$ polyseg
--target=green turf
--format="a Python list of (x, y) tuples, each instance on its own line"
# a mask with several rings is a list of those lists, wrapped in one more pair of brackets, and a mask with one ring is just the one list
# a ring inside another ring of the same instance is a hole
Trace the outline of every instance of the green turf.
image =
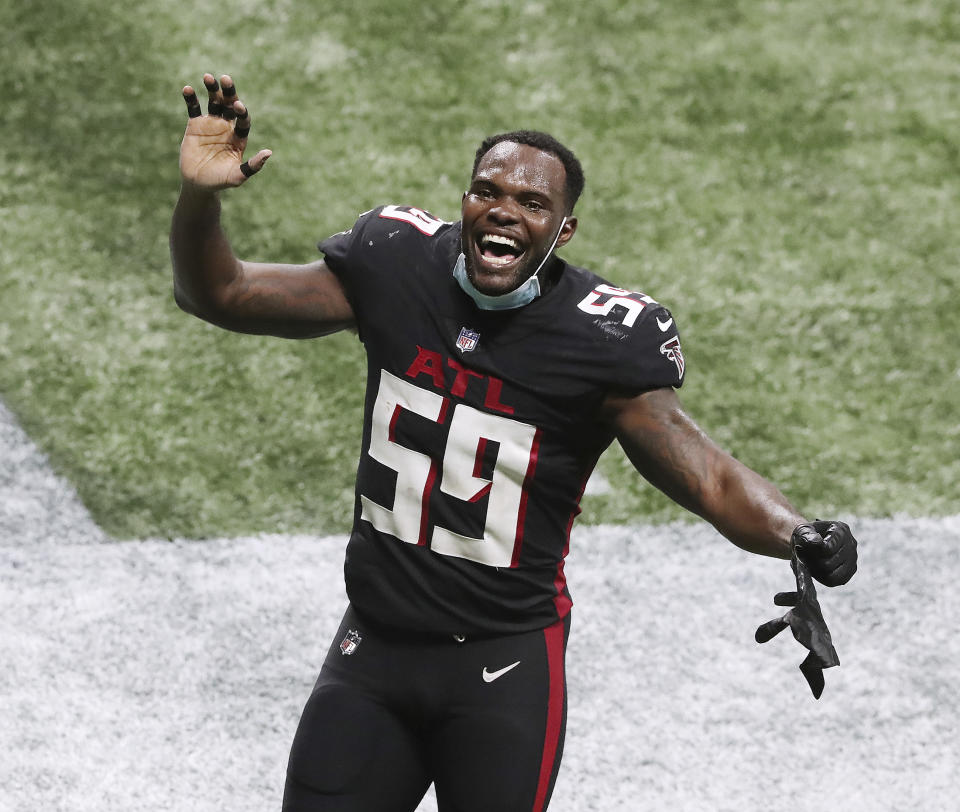
[[(264, 531), (335, 531), (348, 527), (359, 436), (363, 353), (350, 335), (303, 343), (232, 335), (185, 316), (173, 304), (166, 239), (178, 183), (177, 149), (185, 118), (178, 88), (208, 70), (233, 73), (254, 117), (251, 145), (275, 150), (266, 172), (226, 199), (225, 218), (239, 255), (294, 263), (313, 260), (315, 240), (349, 225), (356, 213), (382, 202), (413, 203), (455, 219), (475, 144), (490, 131), (524, 126), (548, 129), (575, 148), (588, 172), (579, 232), (566, 257), (669, 304), (680, 323), (689, 370), (683, 401), (712, 435), (813, 514), (955, 513), (960, 466), (960, 346), (956, 224), (960, 218), (959, 84), (960, 2), (578, 2), (418, 4), (365, 0), (355, 2), (167, 3), (160, 7), (54, 1), (0, 6), (0, 69), (5, 88), (0, 170), (0, 393), (108, 531), (120, 537), (220, 535)], [(585, 498), (586, 521), (662, 519), (681, 515), (612, 452), (601, 463), (614, 492)]]

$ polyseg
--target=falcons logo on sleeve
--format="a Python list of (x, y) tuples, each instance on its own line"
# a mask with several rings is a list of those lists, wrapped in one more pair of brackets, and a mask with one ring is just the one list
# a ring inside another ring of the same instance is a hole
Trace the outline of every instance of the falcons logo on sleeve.
[(684, 371), (684, 360), (679, 339), (676, 335), (660, 345), (660, 353), (665, 356), (676, 365), (678, 372), (678, 376), (682, 379)]

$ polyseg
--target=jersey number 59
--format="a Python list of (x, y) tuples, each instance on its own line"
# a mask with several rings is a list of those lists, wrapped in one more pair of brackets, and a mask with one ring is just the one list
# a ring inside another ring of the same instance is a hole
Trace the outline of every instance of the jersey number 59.
[[(515, 567), (522, 539), (526, 502), (526, 489), (536, 465), (539, 442), (539, 430), (523, 422), (483, 412), (463, 403), (454, 405), (442, 461), (395, 442), (394, 429), (401, 410), (408, 410), (439, 424), (445, 424), (450, 400), (382, 371), (377, 398), (373, 408), (369, 456), (397, 472), (393, 508), (384, 507), (361, 493), (362, 517), (378, 530), (411, 544), (426, 545), (430, 527), (429, 510), (430, 496), (439, 478), (439, 492), (466, 502), (475, 502), (488, 495), (487, 512), (482, 537), (470, 537), (435, 523), (432, 529), (432, 551), (496, 567)], [(492, 442), (499, 445), (493, 472), (487, 476), (482, 469), (485, 448)]]

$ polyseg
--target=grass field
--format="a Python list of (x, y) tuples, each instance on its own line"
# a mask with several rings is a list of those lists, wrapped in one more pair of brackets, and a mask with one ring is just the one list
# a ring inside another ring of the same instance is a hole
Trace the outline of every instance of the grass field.
[[(232, 72), (255, 117), (252, 147), (270, 146), (275, 154), (266, 172), (226, 201), (226, 220), (241, 256), (298, 262), (313, 259), (315, 240), (350, 224), (356, 213), (380, 202), (412, 202), (454, 219), (475, 145), (488, 132), (524, 125), (552, 130), (581, 154), (589, 179), (578, 234), (566, 257), (670, 304), (681, 328), (689, 366), (684, 402), (709, 432), (742, 459), (777, 482), (803, 511), (871, 515), (953, 513), (960, 470), (956, 228), (960, 209), (957, 141), (960, 4), (945, 2), (575, 2), (411, 4), (364, 0), (354, 3), (170, 3), (146, 8), (63, 1), (0, 7), (0, 66), (6, 83), (0, 190), (0, 394), (80, 494), (100, 525), (118, 538), (201, 537), (254, 532), (327, 532), (347, 529), (359, 433), (361, 347), (349, 336), (300, 343), (229, 335), (183, 315), (172, 302), (166, 235), (178, 184), (176, 151), (185, 120), (178, 88), (207, 70)], [(584, 500), (587, 522), (678, 518), (681, 513), (631, 473), (623, 455), (613, 452), (600, 465), (612, 488)]]

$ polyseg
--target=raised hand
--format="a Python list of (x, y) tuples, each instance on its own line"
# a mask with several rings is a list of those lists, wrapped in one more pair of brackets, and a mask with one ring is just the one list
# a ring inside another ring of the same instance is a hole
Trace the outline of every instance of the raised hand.
[(204, 115), (194, 89), (188, 85), (182, 90), (189, 117), (180, 152), (180, 170), (183, 181), (201, 189), (212, 191), (239, 186), (261, 169), (272, 153), (267, 149), (261, 150), (248, 161), (243, 161), (251, 120), (248, 109), (237, 96), (236, 87), (229, 75), (222, 75), (219, 84), (212, 74), (206, 73), (203, 78), (208, 95), (207, 115)]

